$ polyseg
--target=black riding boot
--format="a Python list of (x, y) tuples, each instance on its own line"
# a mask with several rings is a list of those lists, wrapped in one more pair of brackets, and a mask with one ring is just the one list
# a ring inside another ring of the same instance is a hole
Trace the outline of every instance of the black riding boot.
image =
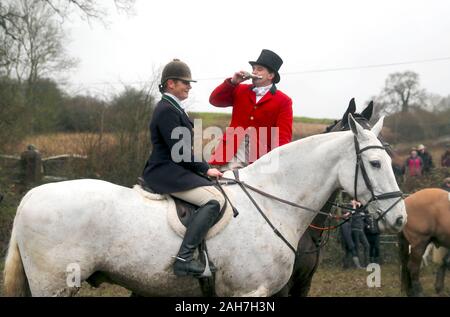
[(218, 216), (220, 212), (220, 204), (215, 200), (211, 200), (196, 210), (194, 217), (188, 226), (181, 246), (174, 264), (174, 273), (179, 276), (193, 275), (194, 276), (200, 276), (203, 272), (205, 268), (203, 264), (198, 261), (193, 259), (193, 255), (196, 249), (202, 241)]

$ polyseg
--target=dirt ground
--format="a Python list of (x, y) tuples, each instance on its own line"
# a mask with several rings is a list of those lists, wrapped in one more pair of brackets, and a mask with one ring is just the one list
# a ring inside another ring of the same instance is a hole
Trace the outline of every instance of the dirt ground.
[[(398, 265), (392, 264), (381, 265), (381, 272), (380, 287), (367, 287), (367, 280), (372, 271), (367, 271), (363, 269), (344, 270), (339, 267), (333, 268), (326, 266), (320, 266), (313, 279), (309, 296), (314, 297), (396, 297), (405, 296), (401, 293), (400, 286), (400, 271)], [(105, 283), (98, 288), (94, 288), (84, 282), (81, 289), (76, 296), (81, 297), (127, 297), (131, 295), (131, 292), (119, 286)], [(421, 280), (425, 296), (430, 297), (434, 297), (438, 296), (434, 290), (434, 285), (436, 265), (432, 264), (422, 269)], [(445, 291), (439, 296), (450, 297), (450, 274), (446, 274)], [(3, 277), (0, 276), (0, 283), (3, 284)], [(0, 292), (1, 297), (3, 292)]]

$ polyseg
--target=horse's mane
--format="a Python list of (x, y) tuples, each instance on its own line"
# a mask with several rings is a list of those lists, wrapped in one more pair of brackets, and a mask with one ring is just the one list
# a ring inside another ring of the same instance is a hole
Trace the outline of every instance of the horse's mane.
[(296, 152), (299, 161), (306, 157), (310, 157), (311, 153), (315, 150), (321, 148), (317, 146), (314, 147), (310, 146), (307, 150), (303, 150), (311, 143), (324, 142), (328, 142), (325, 140), (330, 140), (330, 142), (339, 135), (346, 133), (352, 133), (348, 131), (339, 131), (334, 133), (320, 134), (312, 135), (283, 145), (276, 148), (262, 156), (252, 164), (245, 168), (258, 166), (260, 164), (266, 164), (270, 163), (274, 155), (284, 156), (291, 152), (294, 147), (297, 149)]
[[(349, 130), (348, 121), (346, 120), (340, 119), (342, 120), (335, 120), (334, 123), (326, 127), (326, 130), (323, 132), (325, 133), (338, 131)], [(370, 129), (371, 127), (370, 123), (362, 114), (358, 113), (354, 113), (352, 114), (354, 118), (359, 124), (363, 126), (364, 129)]]

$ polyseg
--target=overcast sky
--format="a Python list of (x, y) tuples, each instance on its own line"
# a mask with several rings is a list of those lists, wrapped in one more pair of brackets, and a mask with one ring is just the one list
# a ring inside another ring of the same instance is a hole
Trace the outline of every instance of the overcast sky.
[[(70, 74), (70, 81), (77, 92), (104, 95), (125, 84), (139, 86), (152, 78), (153, 71), (176, 57), (189, 64), (193, 75), (198, 81), (191, 90), (189, 111), (224, 111), (210, 106), (208, 99), (211, 91), (227, 77), (239, 70), (251, 70), (248, 60), (256, 60), (263, 48), (272, 49), (285, 60), (280, 70), (281, 78), (278, 88), (293, 98), (294, 115), (318, 118), (341, 118), (350, 98), (355, 97), (359, 111), (370, 97), (379, 94), (389, 73), (410, 70), (419, 73), (422, 86), (428, 91), (445, 96), (450, 94), (450, 0), (436, 0), (321, 1), (211, 0), (182, 0), (160, 1), (136, 0), (135, 16), (119, 15), (111, 9), (108, 28), (96, 23), (89, 26), (86, 22), (74, 20), (67, 26), (71, 40), (68, 49), (70, 55), (80, 60), (79, 67)], [(443, 59), (439, 61), (377, 67), (370, 66), (430, 60)]]

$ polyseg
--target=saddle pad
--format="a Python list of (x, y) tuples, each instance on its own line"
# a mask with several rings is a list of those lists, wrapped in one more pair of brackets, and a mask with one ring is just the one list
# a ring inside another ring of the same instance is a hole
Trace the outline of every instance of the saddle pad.
[[(176, 234), (183, 238), (186, 232), (186, 228), (180, 220), (177, 213), (176, 206), (174, 199), (169, 195), (164, 195), (153, 193), (146, 191), (139, 185), (134, 185), (133, 190), (137, 191), (141, 195), (145, 198), (151, 200), (168, 200), (167, 220), (169, 225)], [(215, 236), (225, 228), (233, 217), (233, 212), (230, 204), (227, 204), (227, 207), (221, 219), (214, 225), (210, 228), (205, 238), (207, 240)]]
[(137, 192), (145, 198), (149, 199), (150, 200), (166, 200), (168, 196), (155, 193), (151, 193), (145, 190), (139, 184), (138, 186), (137, 184), (133, 186), (133, 190), (137, 191)]

